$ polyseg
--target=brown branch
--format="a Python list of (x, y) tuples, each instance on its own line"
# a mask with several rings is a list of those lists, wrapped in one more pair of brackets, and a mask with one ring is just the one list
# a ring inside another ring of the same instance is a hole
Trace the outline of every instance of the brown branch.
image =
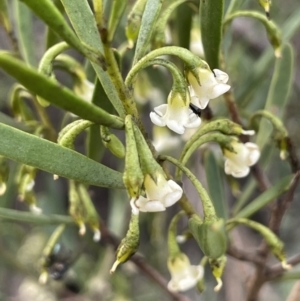
[[(147, 276), (153, 280), (166, 292), (175, 300), (180, 301), (191, 301), (189, 298), (179, 293), (169, 291), (167, 287), (167, 280), (156, 270), (145, 262), (142, 256), (136, 254), (129, 259), (130, 260)], [(106, 242), (108, 244), (112, 245), (116, 250), (120, 243), (120, 240), (111, 233), (110, 232), (103, 223), (101, 223), (101, 227), (102, 241)]]
[(300, 168), (299, 160), (298, 160), (295, 148), (289, 136), (285, 138), (287, 146), (287, 150), (288, 154), (289, 154), (287, 159), (288, 159), (291, 169), (293, 173), (296, 173)]
[(247, 252), (241, 249), (236, 248), (236, 247), (231, 245), (227, 250), (227, 254), (234, 258), (238, 260), (244, 261), (252, 263), (256, 265), (263, 265), (265, 262), (264, 258), (259, 255), (255, 253), (253, 253)]
[(299, 182), (300, 178), (300, 171), (298, 171), (295, 175), (292, 181), (289, 189), (283, 198), (279, 198), (274, 205), (272, 209), (272, 212), (269, 224), (269, 228), (276, 234), (280, 233), (279, 232), (280, 225), (283, 217), (286, 211), (293, 199), (295, 191)]
[[(280, 264), (276, 264), (271, 267), (267, 269), (266, 274), (268, 280), (272, 280), (281, 276), (285, 271), (282, 267), (283, 266), (279, 263)], [(300, 253), (290, 257), (287, 261), (287, 263), (293, 266), (294, 266), (300, 263)]]

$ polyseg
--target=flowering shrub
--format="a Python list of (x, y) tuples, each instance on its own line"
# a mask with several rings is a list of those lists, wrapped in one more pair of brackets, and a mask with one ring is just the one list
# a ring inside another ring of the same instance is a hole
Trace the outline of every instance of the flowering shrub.
[[(245, 269), (249, 280), (239, 300), (257, 300), (261, 287), (269, 281), (293, 277), (293, 272), (286, 272), (300, 262), (299, 255), (286, 258), (285, 237), (279, 238), (279, 229), (288, 205), (293, 199), (300, 176), (297, 153), (282, 118), (293, 80), (293, 47), (281, 39), (280, 26), (270, 19), (270, 0), (258, 0), (256, 9), (242, 10), (242, 1), (204, 0), (199, 1), (169, 0), (104, 1), (100, 0), (15, 0), (13, 6), (9, 1), (0, 0), (0, 22), (11, 44), (11, 50), (0, 50), (0, 69), (15, 79), (0, 116), (0, 194), (4, 201), (0, 213), (2, 221), (15, 221), (31, 229), (29, 233), (20, 231), (24, 244), (17, 247), (17, 262), (10, 258), (10, 263), (25, 274), (17, 294), (21, 301), (29, 296), (22, 285), (45, 293), (49, 289), (53, 300), (61, 299), (62, 291), (44, 285), (58, 279), (66, 284), (66, 292), (72, 279), (86, 300), (124, 298), (129, 300), (141, 289), (143, 294), (165, 300), (167, 294), (175, 300), (188, 300), (181, 293), (194, 288), (204, 294), (223, 293), (223, 288), (231, 274), (229, 256), (255, 265), (255, 269)], [(236, 45), (230, 38), (232, 20), (239, 17), (248, 17), (264, 26), (271, 44), (265, 53), (265, 60), (250, 68), (247, 79), (233, 70), (230, 64), (233, 60), (228, 44)], [(31, 23), (32, 14), (43, 21), (47, 29), (43, 53), (36, 52), (30, 36), (34, 33)], [(120, 265), (130, 260), (156, 283), (137, 286), (131, 296), (129, 287), (137, 270), (130, 270), (130, 264)], [(272, 77), (268, 83), (268, 96), (264, 105), (255, 103), (253, 92), (267, 85), (262, 79), (272, 62), (275, 66)], [(243, 225), (257, 232), (264, 241), (260, 249), (254, 250), (255, 242), (243, 227), (245, 248), (239, 244), (235, 227)], [(252, 216), (261, 209), (270, 211), (270, 222), (258, 220)], [(26, 284), (30, 274), (25, 266), (26, 259), (34, 265), (34, 284)], [(28, 224), (56, 225), (56, 228), (39, 229), (36, 234)], [(8, 238), (14, 237), (16, 230), (8, 232), (8, 222), (1, 225)], [(267, 259), (270, 253), (281, 263), (272, 267)], [(277, 179), (268, 169), (274, 167), (269, 158), (278, 164)], [(165, 294), (151, 290), (158, 284), (164, 289)], [(8, 254), (5, 236), (2, 253)], [(235, 273), (240, 275), (240, 284), (245, 272), (241, 269)], [(22, 207), (13, 203), (14, 198), (24, 203)], [(114, 260), (111, 247), (116, 249)], [(97, 193), (96, 186), (104, 188)], [(195, 54), (192, 49), (202, 49)], [(297, 20), (293, 28), (300, 26)], [(64, 189), (67, 201), (62, 197)], [(211, 282), (210, 272), (215, 279)]]

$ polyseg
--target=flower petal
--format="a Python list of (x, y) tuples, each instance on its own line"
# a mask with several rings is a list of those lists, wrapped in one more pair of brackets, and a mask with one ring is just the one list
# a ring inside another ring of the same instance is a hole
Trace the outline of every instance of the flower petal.
[(229, 78), (228, 74), (218, 69), (213, 69), (214, 74), (216, 79), (218, 83), (222, 83), (226, 84), (227, 83)]
[(211, 88), (208, 92), (208, 96), (211, 100), (212, 99), (216, 98), (225, 93), (230, 89), (230, 85), (219, 83), (221, 84), (217, 84), (212, 87)]
[(162, 127), (166, 126), (166, 124), (163, 118), (159, 116), (156, 112), (151, 112), (150, 114), (150, 118), (152, 122), (153, 123), (158, 126)]

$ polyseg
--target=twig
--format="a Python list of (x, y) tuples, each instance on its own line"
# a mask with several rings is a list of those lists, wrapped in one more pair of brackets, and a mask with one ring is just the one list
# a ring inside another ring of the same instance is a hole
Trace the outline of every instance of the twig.
[[(283, 269), (281, 264), (275, 264), (267, 270), (266, 275), (268, 279), (268, 280), (272, 280), (281, 276), (285, 271)], [(290, 257), (287, 261), (287, 263), (292, 265), (293, 266), (294, 266), (300, 263), (300, 253)]]
[(264, 258), (254, 253), (247, 252), (241, 249), (236, 248), (236, 247), (231, 245), (227, 250), (227, 254), (234, 258), (239, 260), (244, 261), (250, 262), (257, 265), (262, 265), (265, 263)]
[(286, 211), (293, 199), (294, 194), (300, 179), (300, 171), (298, 171), (295, 175), (292, 181), (291, 185), (284, 198), (279, 198), (276, 202), (273, 207), (271, 216), (269, 224), (269, 228), (276, 234), (280, 233), (279, 232), (280, 225), (283, 217)]

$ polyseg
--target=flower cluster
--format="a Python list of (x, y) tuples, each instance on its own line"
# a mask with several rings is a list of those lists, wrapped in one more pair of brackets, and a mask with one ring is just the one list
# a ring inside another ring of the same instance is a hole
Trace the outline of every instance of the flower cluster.
[(201, 109), (203, 109), (207, 106), (210, 99), (216, 98), (228, 91), (231, 87), (227, 83), (229, 78), (226, 73), (218, 69), (212, 70), (198, 67), (196, 71), (198, 78), (196, 78), (192, 72), (187, 72), (187, 79), (189, 83), (189, 92), (187, 91), (185, 100), (180, 93), (175, 93), (171, 91), (168, 98), (168, 103), (154, 108), (154, 112), (150, 112), (150, 119), (155, 124), (162, 127), (166, 126), (178, 134), (183, 134), (186, 128), (198, 128), (202, 120), (190, 108), (190, 103), (191, 103), (197, 106)]

